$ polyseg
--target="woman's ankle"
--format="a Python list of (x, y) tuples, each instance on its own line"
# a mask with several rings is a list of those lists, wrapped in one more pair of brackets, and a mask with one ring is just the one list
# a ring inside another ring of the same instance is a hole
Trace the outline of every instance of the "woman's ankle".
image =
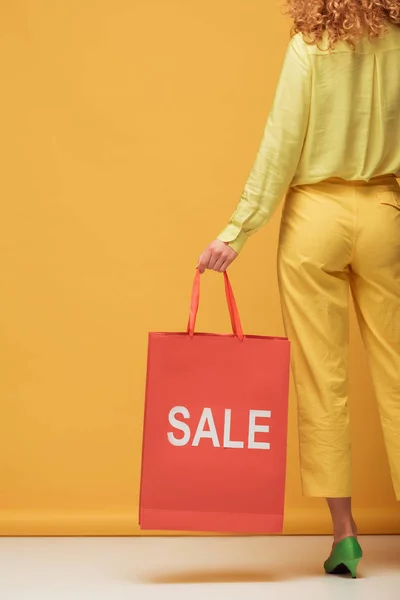
[(334, 529), (334, 540), (335, 544), (339, 543), (339, 542), (348, 537), (353, 537), (358, 538), (358, 529), (353, 517), (352, 518), (341, 521), (337, 521), (333, 523)]
[(337, 528), (334, 531), (334, 543), (337, 544), (343, 540), (349, 537), (356, 537), (357, 539), (357, 529), (355, 528), (351, 525), (349, 525), (349, 526)]
[(352, 515), (351, 498), (341, 498), (327, 499), (332, 518), (334, 533), (334, 545), (335, 545), (347, 537), (357, 537), (358, 533), (356, 524)]

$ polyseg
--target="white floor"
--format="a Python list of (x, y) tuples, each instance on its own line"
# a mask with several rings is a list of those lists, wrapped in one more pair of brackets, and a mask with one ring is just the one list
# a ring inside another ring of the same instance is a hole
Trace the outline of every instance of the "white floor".
[(400, 599), (400, 536), (361, 538), (365, 556), (358, 580), (323, 575), (321, 564), (329, 548), (330, 539), (322, 537), (214, 538), (0, 538), (0, 600), (145, 600), (149, 599), (198, 600), (273, 600), (322, 598), (326, 600), (389, 600)]

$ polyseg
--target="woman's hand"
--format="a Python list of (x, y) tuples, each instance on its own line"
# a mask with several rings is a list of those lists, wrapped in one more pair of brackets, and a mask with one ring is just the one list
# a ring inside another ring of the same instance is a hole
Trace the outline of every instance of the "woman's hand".
[(232, 263), (238, 256), (237, 252), (233, 250), (230, 246), (218, 240), (214, 240), (202, 254), (199, 259), (197, 267), (201, 273), (208, 269), (221, 273), (225, 272)]

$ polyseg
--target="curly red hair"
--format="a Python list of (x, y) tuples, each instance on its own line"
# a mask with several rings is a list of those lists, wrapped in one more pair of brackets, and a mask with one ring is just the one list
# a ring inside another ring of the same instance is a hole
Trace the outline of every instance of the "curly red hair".
[(353, 48), (362, 37), (367, 36), (372, 40), (380, 37), (385, 33), (389, 22), (400, 26), (400, 0), (288, 0), (287, 12), (294, 21), (293, 33), (302, 33), (306, 41), (312, 44), (320, 44), (323, 40), (327, 31), (330, 50), (339, 41), (348, 42)]

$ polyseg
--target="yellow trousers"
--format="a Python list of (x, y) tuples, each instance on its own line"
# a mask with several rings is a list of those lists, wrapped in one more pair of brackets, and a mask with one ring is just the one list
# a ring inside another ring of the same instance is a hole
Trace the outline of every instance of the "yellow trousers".
[(293, 372), (298, 399), (299, 429), (303, 491), (306, 496), (338, 498), (351, 496), (351, 457), (348, 400), (348, 335), (349, 289), (353, 295), (363, 339), (367, 350), (396, 496), (400, 501), (400, 188), (394, 176), (384, 176), (367, 182), (347, 182), (337, 179), (331, 179), (315, 185), (298, 186), (291, 189), (286, 200), (281, 229), (278, 260), (278, 268), (283, 314), (287, 334), (292, 343)]

